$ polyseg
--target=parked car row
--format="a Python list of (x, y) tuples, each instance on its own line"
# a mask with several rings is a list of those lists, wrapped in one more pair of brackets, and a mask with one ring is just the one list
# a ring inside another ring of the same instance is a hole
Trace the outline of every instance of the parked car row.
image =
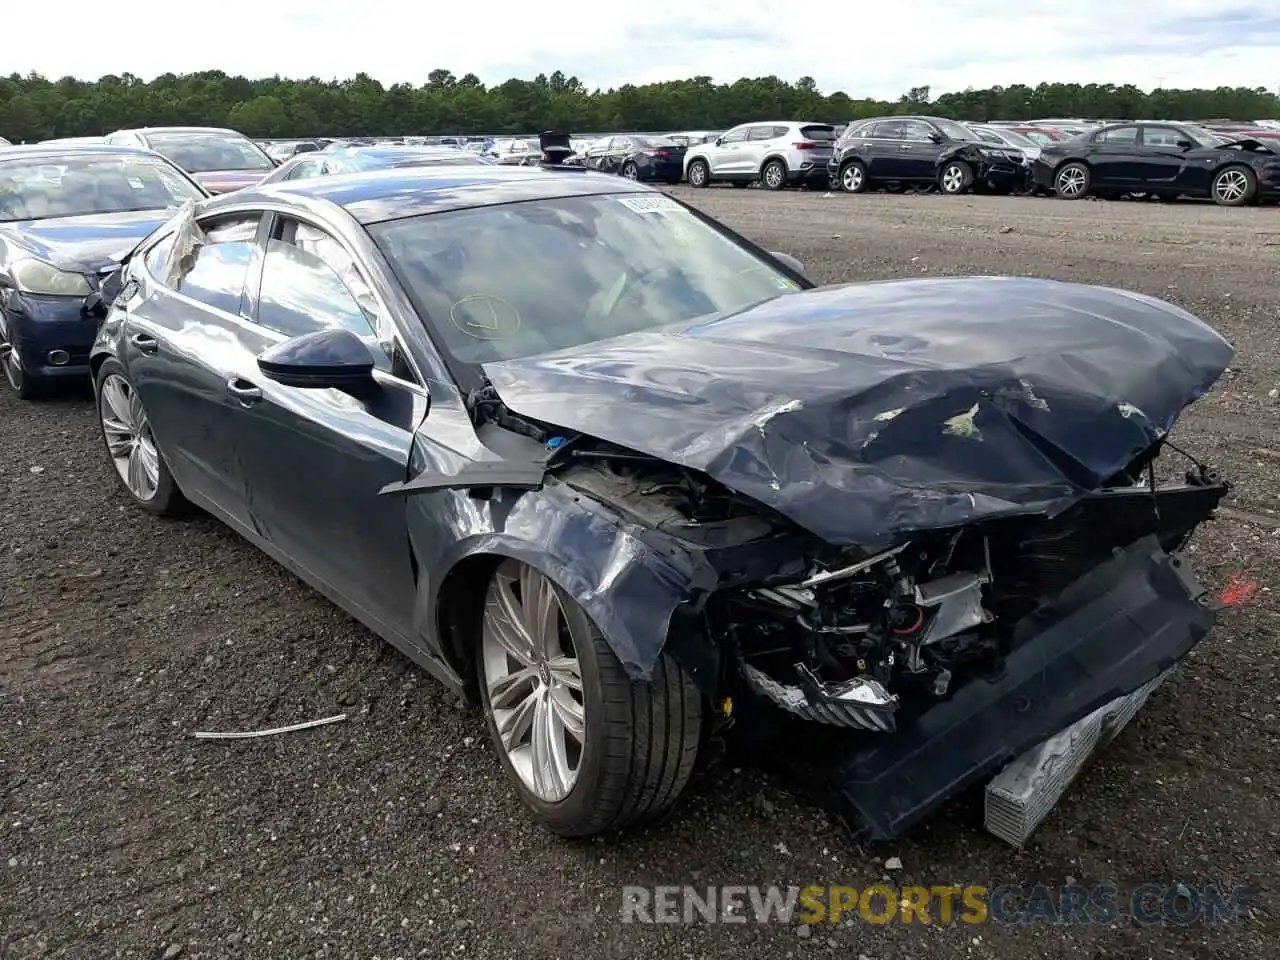
[[(1175, 420), (1232, 362), (1231, 345), (1186, 311), (1148, 296), (1029, 278), (940, 278), (818, 288), (791, 257), (770, 252), (640, 179), (636, 154), (670, 147), (620, 143), (616, 177), (581, 167), (487, 165), (452, 146), (333, 147), (296, 155), (260, 182), (215, 196), (158, 149), (211, 169), (257, 159), (219, 134), (146, 135), (142, 145), (51, 145), (0, 149), (0, 333), (7, 381), (23, 397), (70, 375), (91, 382), (106, 469), (138, 510), (167, 517), (198, 507), (227, 524), (483, 711), (495, 754), (532, 817), (563, 835), (585, 836), (656, 819), (679, 799), (705, 750), (743, 719), (789, 743), (820, 741), (844, 817), (877, 839), (896, 836), (966, 787), (1012, 769), (1029, 788), (1004, 802), (1003, 836), (1021, 843), (1071, 778), (1030, 775), (1063, 758), (1038, 747), (1058, 734), (1083, 763), (1104, 716), (1136, 710), (1150, 687), (1207, 634), (1216, 614), (1179, 551), (1228, 490), (1199, 460), (1180, 483), (1156, 483), (1151, 465)], [(836, 153), (831, 125), (781, 122), (684, 149), (711, 177), (739, 183), (756, 166), (818, 178)], [(960, 153), (925, 136), (921, 149), (992, 174), (1000, 162), (957, 134)], [(474, 162), (401, 163), (413, 151)], [(320, 163), (315, 175), (272, 177)]]

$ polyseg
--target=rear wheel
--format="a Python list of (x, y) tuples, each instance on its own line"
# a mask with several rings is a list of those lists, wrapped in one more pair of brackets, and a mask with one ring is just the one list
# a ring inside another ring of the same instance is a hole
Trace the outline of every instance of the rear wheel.
[(700, 159), (696, 159), (691, 161), (687, 169), (687, 176), (689, 184), (696, 188), (703, 188), (708, 186), (710, 181), (709, 168), (706, 162)]
[(1229, 166), (1218, 172), (1212, 181), (1211, 194), (1216, 204), (1227, 206), (1240, 206), (1250, 203), (1257, 194), (1257, 178), (1252, 170), (1243, 166)]
[(766, 189), (773, 190), (780, 190), (786, 186), (787, 173), (785, 164), (779, 160), (771, 160), (763, 166), (761, 173), (761, 180)]
[(868, 182), (865, 168), (860, 161), (853, 161), (848, 163), (841, 169), (840, 178), (840, 184), (842, 191), (850, 193), (861, 193), (866, 191), (868, 187)]
[(622, 167), (620, 172), (622, 177), (634, 180), (638, 179), (638, 168), (634, 161), (627, 161)]
[(1081, 199), (1089, 193), (1091, 178), (1089, 168), (1081, 163), (1072, 161), (1065, 164), (1057, 171), (1054, 182), (1055, 192), (1060, 198), (1074, 200)]
[(673, 805), (692, 775), (703, 728), (702, 696), (682, 669), (664, 653), (648, 682), (633, 681), (584, 610), (540, 572), (518, 560), (502, 560), (488, 583), (477, 652), (480, 693), (492, 742), (527, 808), (553, 831), (564, 836), (586, 836), (657, 818)]
[(171, 475), (153, 435), (145, 409), (123, 366), (113, 358), (103, 363), (96, 377), (98, 417), (101, 431), (111, 463), (123, 488), (140, 507), (156, 515), (173, 516), (186, 512), (188, 504)]

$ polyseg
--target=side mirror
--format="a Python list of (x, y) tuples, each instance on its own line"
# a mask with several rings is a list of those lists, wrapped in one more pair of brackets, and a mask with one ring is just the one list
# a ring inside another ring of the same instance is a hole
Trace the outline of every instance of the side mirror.
[(296, 337), (269, 349), (258, 357), (258, 366), (264, 375), (282, 385), (310, 389), (334, 389), (355, 393), (369, 390), (375, 384), (372, 375), (374, 360), (370, 350), (362, 340), (347, 329), (332, 328), (312, 332)]
[(724, 139), (723, 137), (719, 137), (714, 140), (714, 145), (718, 147), (723, 145)]
[(945, 141), (942, 135), (936, 132), (934, 132), (929, 134), (928, 138), (931, 142), (936, 143), (941, 143)]
[(1195, 148), (1195, 143), (1188, 139), (1179, 139), (1177, 142), (1178, 147), (1184, 150), (1190, 150)]
[(774, 251), (770, 251), (771, 256), (792, 271), (802, 276), (805, 276), (804, 267), (801, 261), (790, 255), (782, 252)]

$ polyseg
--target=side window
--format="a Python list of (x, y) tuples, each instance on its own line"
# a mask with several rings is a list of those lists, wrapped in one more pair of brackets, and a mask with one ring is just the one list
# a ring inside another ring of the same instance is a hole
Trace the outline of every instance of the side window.
[(904, 121), (894, 120), (885, 120), (877, 123), (869, 135), (877, 139), (904, 139), (906, 135), (906, 126)]
[(938, 133), (931, 125), (925, 122), (911, 120), (913, 121), (901, 121), (903, 133), (902, 135), (905, 139), (914, 140), (928, 140), (932, 134)]
[(1154, 127), (1150, 126), (1143, 128), (1143, 143), (1147, 146), (1153, 146), (1177, 148), (1181, 139), (1187, 139), (1186, 135), (1179, 133), (1176, 129), (1169, 127)]
[(171, 233), (159, 241), (144, 255), (143, 259), (146, 269), (154, 278), (163, 280), (165, 274), (169, 252), (172, 247), (173, 237)]
[(180, 279), (177, 289), (182, 294), (209, 306), (234, 314), (239, 313), (244, 284), (253, 253), (260, 216), (255, 214), (250, 217), (238, 217), (203, 225), (207, 242), (197, 248), (194, 266)]
[(280, 230), (281, 239), (272, 239), (268, 245), (259, 295), (257, 323), (290, 337), (328, 327), (342, 327), (365, 339), (376, 339), (378, 306), (376, 299), (344, 248), (327, 233), (303, 223), (285, 220)]
[(305, 179), (316, 176), (319, 172), (319, 164), (316, 160), (309, 160), (300, 161), (293, 167), (284, 179), (289, 181)]
[(1125, 126), (1102, 131), (1095, 135), (1095, 142), (1111, 145), (1132, 145), (1137, 142), (1138, 128), (1134, 126)]
[(749, 129), (748, 136), (748, 140), (753, 141), (763, 141), (773, 139), (775, 127), (771, 126), (754, 126)]
[(749, 127), (740, 127), (728, 131), (722, 138), (722, 143), (726, 144), (742, 142), (746, 140)]

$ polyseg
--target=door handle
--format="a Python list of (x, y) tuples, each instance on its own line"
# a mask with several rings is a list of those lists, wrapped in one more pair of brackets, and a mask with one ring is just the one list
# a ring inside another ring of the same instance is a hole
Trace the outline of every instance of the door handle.
[(908, 144), (904, 144), (899, 147), (900, 151), (908, 151), (912, 150), (912, 146)]
[(130, 339), (130, 344), (144, 354), (152, 355), (158, 352), (159, 348), (159, 343), (155, 338), (145, 334), (139, 333), (133, 335)]
[(227, 391), (243, 405), (247, 406), (259, 402), (263, 397), (261, 389), (243, 378), (233, 377), (227, 383)]

